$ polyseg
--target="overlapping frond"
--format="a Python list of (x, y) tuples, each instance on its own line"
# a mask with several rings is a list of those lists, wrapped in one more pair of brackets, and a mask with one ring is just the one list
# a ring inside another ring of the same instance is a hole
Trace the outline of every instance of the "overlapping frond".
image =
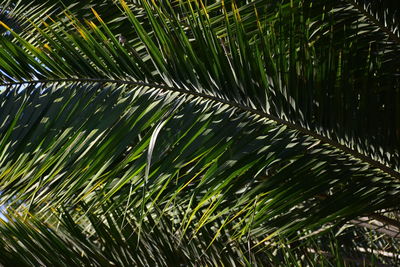
[[(152, 265), (167, 266), (192, 265), (241, 266), (245, 265), (262, 266), (312, 265), (323, 266), (359, 266), (381, 264), (396, 266), (399, 262), (398, 245), (394, 240), (380, 237), (375, 233), (362, 228), (348, 226), (333, 229), (324, 235), (303, 240), (295, 244), (288, 245), (287, 240), (279, 239), (277, 243), (261, 249), (248, 251), (248, 245), (258, 240), (254, 239), (241, 242), (230, 237), (228, 232), (222, 231), (217, 239), (210, 245), (211, 240), (215, 232), (214, 228), (224, 222), (217, 220), (214, 224), (202, 227), (195, 236), (184, 235), (179, 228), (179, 211), (168, 215), (157, 212), (144, 218), (145, 223), (139, 226), (135, 217), (122, 210), (116, 210), (100, 215), (86, 214), (78, 219), (73, 217), (69, 211), (57, 212), (56, 226), (45, 224), (36, 218), (23, 219), (17, 215), (10, 217), (8, 222), (2, 221), (0, 227), (0, 243), (4, 249), (0, 261), (5, 266), (18, 264), (19, 266), (46, 265), (75, 266), (89, 265), (102, 266), (129, 265), (147, 266)], [(84, 207), (77, 213), (85, 213)]]

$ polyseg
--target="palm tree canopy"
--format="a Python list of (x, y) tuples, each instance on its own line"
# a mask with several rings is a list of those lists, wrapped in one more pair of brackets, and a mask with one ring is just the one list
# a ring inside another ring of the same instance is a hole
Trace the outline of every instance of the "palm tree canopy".
[(73, 1), (0, 1), (0, 178), (0, 204), (3, 208), (0, 242), (5, 252), (0, 257), (0, 264), (39, 265), (173, 265), (186, 264), (209, 265), (293, 265), (381, 263), (397, 264), (399, 260), (400, 146), (400, 64), (399, 5), (383, 1), (353, 0), (333, 1), (287, 0), (217, 1)]

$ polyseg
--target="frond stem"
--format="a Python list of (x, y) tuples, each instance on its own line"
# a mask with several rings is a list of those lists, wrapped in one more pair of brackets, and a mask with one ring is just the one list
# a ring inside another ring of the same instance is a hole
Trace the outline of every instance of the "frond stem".
[(258, 115), (261, 117), (271, 120), (319, 140), (322, 142), (332, 146), (352, 156), (361, 160), (399, 180), (400, 180), (400, 173), (392, 169), (378, 161), (370, 158), (346, 146), (308, 129), (265, 112), (261, 111), (224, 99), (206, 94), (182, 89), (177, 87), (173, 87), (162, 84), (158, 84), (146, 82), (128, 80), (108, 79), (84, 78), (63, 78), (61, 79), (54, 79), (42, 80), (26, 81), (6, 83), (0, 84), (0, 86), (4, 86), (6, 87), (16, 85), (28, 84), (70, 82), (84, 82), (105, 83), (124, 84), (128, 85), (152, 87), (163, 90), (177, 92), (183, 94), (199, 97), (223, 104), (225, 104), (250, 113)]

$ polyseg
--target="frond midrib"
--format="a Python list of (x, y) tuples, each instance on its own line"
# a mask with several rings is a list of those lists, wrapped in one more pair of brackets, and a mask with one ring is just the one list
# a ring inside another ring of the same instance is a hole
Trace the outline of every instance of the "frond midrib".
[(82, 82), (103, 83), (108, 83), (150, 87), (159, 89), (202, 98), (230, 106), (238, 109), (261, 117), (275, 122), (297, 131), (305, 135), (310, 136), (322, 142), (338, 149), (345, 153), (366, 163), (378, 169), (400, 181), (400, 173), (391, 168), (386, 165), (363, 154), (342, 144), (327, 137), (317, 133), (297, 124), (285, 120), (265, 112), (234, 102), (218, 97), (199, 92), (191, 91), (176, 87), (169, 86), (164, 84), (161, 84), (139, 81), (115, 79), (95, 78), (63, 78), (59, 79), (55, 79), (35, 80), (15, 82), (0, 84), (0, 86), (8, 87), (10, 86), (26, 84), (53, 83), (69, 82), (76, 83)]

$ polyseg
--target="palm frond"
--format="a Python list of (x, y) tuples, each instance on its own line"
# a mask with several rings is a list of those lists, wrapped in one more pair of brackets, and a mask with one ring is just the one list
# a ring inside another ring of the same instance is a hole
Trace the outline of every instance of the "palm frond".
[(367, 17), (369, 21), (379, 27), (382, 31), (388, 35), (390, 39), (400, 45), (399, 28), (400, 22), (399, 3), (395, 1), (381, 1), (359, 0), (348, 0), (356, 9)]
[[(379, 32), (379, 26), (365, 23), (365, 15), (350, 3), (325, 1), (311, 4), (307, 1), (250, 1), (237, 5), (231, 0), (211, 4), (189, 1), (156, 3), (143, 0), (129, 3), (122, 1), (108, 10), (104, 5), (90, 9), (95, 2), (70, 3), (68, 10), (38, 1), (31, 5), (48, 7), (54, 17), (43, 20), (47, 12), (32, 11), (36, 18), (20, 32), (5, 22), (0, 23), (9, 35), (0, 39), (0, 75), (3, 83), (0, 92), (0, 204), (19, 214), (4, 222), (2, 243), (8, 244), (4, 264), (14, 259), (23, 264), (51, 264), (62, 250), (75, 259), (62, 258), (66, 265), (159, 264), (186, 262), (195, 254), (202, 264), (252, 264), (258, 256), (261, 263), (277, 264), (281, 261), (313, 264), (317, 259), (315, 252), (321, 249), (330, 255), (321, 260), (332, 265), (331, 257), (346, 263), (332, 234), (349, 220), (398, 207), (400, 193), (399, 154), (400, 98), (398, 70), (387, 68), (397, 64), (399, 44), (380, 39), (386, 32)], [(57, 253), (47, 261), (49, 240), (59, 245)], [(28, 7), (11, 4), (6, 9), (18, 14)], [(36, 249), (26, 241), (35, 237), (39, 245)], [(334, 243), (329, 247), (323, 245), (322, 236)], [(364, 255), (369, 249), (355, 249), (357, 256)], [(33, 251), (22, 257), (16, 255), (19, 250)], [(24, 245), (19, 244), (13, 236), (24, 238)], [(226, 257), (220, 255), (225, 248), (230, 251)], [(381, 258), (371, 253), (372, 262)], [(61, 220), (55, 210), (63, 210)], [(178, 240), (170, 237), (179, 232)], [(125, 244), (118, 247), (116, 239)]]
[[(298, 231), (315, 230), (329, 222), (334, 223), (356, 216), (396, 206), (400, 192), (400, 184), (383, 173), (372, 169), (368, 165), (310, 137), (269, 120), (246, 112), (239, 113), (237, 109), (212, 100), (198, 99), (187, 102), (188, 96), (143, 86), (87, 85), (83, 82), (61, 85), (53, 84), (49, 86), (38, 84), (18, 89), (11, 87), (3, 92), (4, 135), (1, 142), (3, 167), (1, 184), (2, 194), (2, 204), (39, 214), (66, 205), (72, 207), (85, 200), (93, 211), (106, 201), (112, 200), (116, 207), (122, 206), (144, 216), (144, 209), (155, 207), (168, 210), (171, 204), (178, 205), (187, 212), (181, 226), (185, 229), (193, 224), (200, 228), (218, 218), (226, 218), (225, 228), (231, 228), (239, 237), (251, 231), (257, 236), (290, 235)], [(165, 124), (161, 131), (156, 129), (160, 123)], [(202, 219), (193, 220), (195, 215)]]

